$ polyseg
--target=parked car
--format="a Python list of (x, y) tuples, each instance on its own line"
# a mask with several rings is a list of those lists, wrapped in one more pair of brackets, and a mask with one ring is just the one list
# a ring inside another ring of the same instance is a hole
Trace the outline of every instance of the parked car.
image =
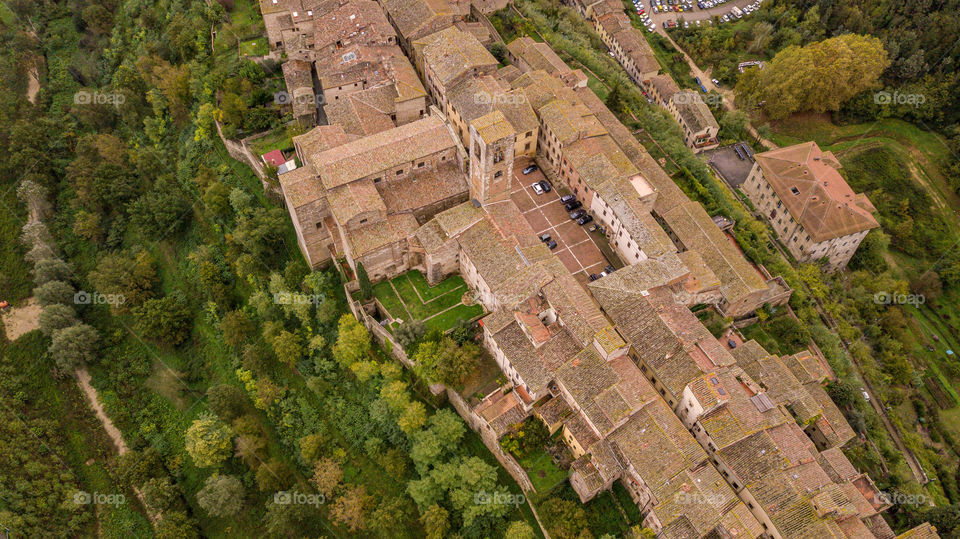
[(560, 202), (562, 203), (566, 203), (576, 199), (576, 196), (572, 194), (568, 194), (560, 197)]
[(609, 274), (614, 272), (615, 270), (615, 268), (611, 265), (607, 265), (605, 268), (605, 272)]
[(582, 209), (577, 209), (579, 210), (574, 211), (569, 214), (570, 219), (572, 220), (576, 220), (580, 218), (586, 214), (586, 211)]
[(729, 348), (734, 349), (736, 348), (737, 344), (733, 339), (728, 339), (728, 343)]
[(584, 215), (578, 219), (577, 222), (580, 225), (584, 225), (592, 221), (593, 217), (590, 215)]
[(527, 175), (537, 170), (538, 170), (538, 166), (534, 164), (526, 167), (522, 170), (522, 175)]
[(866, 391), (864, 387), (861, 387), (860, 389), (865, 401), (870, 401), (870, 396), (868, 392)]
[(590, 274), (589, 276), (589, 280), (591, 281), (595, 281), (600, 278), (600, 275), (596, 274)]
[(543, 242), (547, 242), (551, 240), (552, 238), (550, 234), (548, 233), (544, 233), (539, 236), (540, 241)]
[(555, 249), (557, 246), (557, 242), (553, 240), (549, 240), (551, 241), (547, 242), (547, 247), (551, 250)]
[(714, 78), (710, 81), (716, 86), (720, 86), (720, 82), (718, 79)]
[(540, 195), (544, 193), (542, 186), (537, 182), (532, 184), (531, 183), (531, 187), (536, 194)]
[(542, 180), (538, 182), (540, 186), (543, 190), (545, 192), (549, 192), (551, 191), (551, 187), (549, 183), (545, 180)]
[(569, 212), (579, 208), (582, 206), (582, 202), (575, 200), (565, 203), (565, 209)]

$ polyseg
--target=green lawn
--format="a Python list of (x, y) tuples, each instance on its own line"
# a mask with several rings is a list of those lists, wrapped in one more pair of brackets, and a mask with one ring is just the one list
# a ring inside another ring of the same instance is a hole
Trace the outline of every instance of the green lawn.
[(555, 465), (550, 455), (541, 449), (526, 456), (518, 461), (527, 473), (534, 487), (539, 494), (544, 495), (548, 493), (558, 484), (568, 478), (568, 472), (560, 469)]
[(261, 37), (242, 42), (239, 45), (239, 54), (242, 56), (249, 56), (258, 57), (267, 55), (269, 51), (267, 40), (265, 37)]
[(463, 294), (469, 290), (461, 276), (452, 276), (432, 287), (428, 285), (422, 273), (415, 270), (386, 281), (381, 282), (374, 286), (374, 294), (392, 318), (407, 320), (415, 319), (424, 320), (428, 329), (437, 329), (444, 331), (452, 328), (461, 320), (470, 320), (484, 313), (481, 305), (466, 305), (462, 303)]

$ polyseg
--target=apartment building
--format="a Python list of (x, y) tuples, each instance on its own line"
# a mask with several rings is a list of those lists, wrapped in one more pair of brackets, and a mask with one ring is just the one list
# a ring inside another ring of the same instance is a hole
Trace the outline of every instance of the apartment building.
[(812, 141), (755, 155), (755, 165), (741, 188), (770, 224), (781, 241), (799, 262), (811, 262), (825, 258), (827, 271), (832, 272), (844, 269), (861, 242), (872, 229), (880, 226), (873, 214), (877, 210), (863, 193), (854, 193), (839, 171), (841, 165), (832, 152), (824, 152)]

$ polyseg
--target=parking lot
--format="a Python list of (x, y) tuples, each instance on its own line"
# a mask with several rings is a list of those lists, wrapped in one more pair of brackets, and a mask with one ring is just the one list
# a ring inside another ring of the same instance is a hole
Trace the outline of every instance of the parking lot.
[[(657, 13), (653, 13), (651, 6), (651, 0), (640, 0), (640, 5), (645, 9), (651, 20), (656, 26), (658, 30), (663, 30), (662, 23), (669, 20), (677, 21), (680, 18), (691, 23), (698, 20), (709, 20), (716, 16), (720, 17), (731, 12), (731, 9), (735, 6), (741, 9), (748, 5), (753, 4), (756, 0), (731, 0), (708, 9), (701, 9), (696, 6), (696, 0), (690, 2), (695, 8), (691, 11), (677, 12), (673, 11)], [(666, 4), (665, 0), (662, 2)]]
[(747, 179), (755, 161), (747, 155), (744, 159), (738, 156), (732, 145), (705, 152), (702, 157), (707, 157), (709, 165), (713, 166), (724, 180), (733, 188), (738, 187)]
[(527, 175), (522, 175), (522, 170), (531, 163), (528, 159), (515, 161), (514, 173), (515, 181), (511, 198), (523, 214), (528, 223), (539, 236), (547, 232), (558, 245), (552, 251), (580, 282), (588, 282), (590, 273), (599, 274), (609, 263), (587, 230), (593, 223), (582, 226), (571, 220), (556, 189), (552, 189), (550, 193), (536, 194), (530, 185), (546, 178), (540, 170)]

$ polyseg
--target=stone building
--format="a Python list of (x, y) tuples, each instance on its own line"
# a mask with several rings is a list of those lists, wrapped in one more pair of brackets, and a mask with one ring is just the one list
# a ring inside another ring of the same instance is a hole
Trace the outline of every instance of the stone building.
[(798, 261), (805, 262), (827, 259), (826, 270), (832, 272), (844, 269), (861, 242), (872, 229), (880, 226), (873, 214), (877, 210), (863, 193), (854, 193), (839, 172), (840, 164), (832, 152), (824, 152), (812, 141), (755, 155), (756, 161), (742, 189), (770, 224), (781, 241)]

